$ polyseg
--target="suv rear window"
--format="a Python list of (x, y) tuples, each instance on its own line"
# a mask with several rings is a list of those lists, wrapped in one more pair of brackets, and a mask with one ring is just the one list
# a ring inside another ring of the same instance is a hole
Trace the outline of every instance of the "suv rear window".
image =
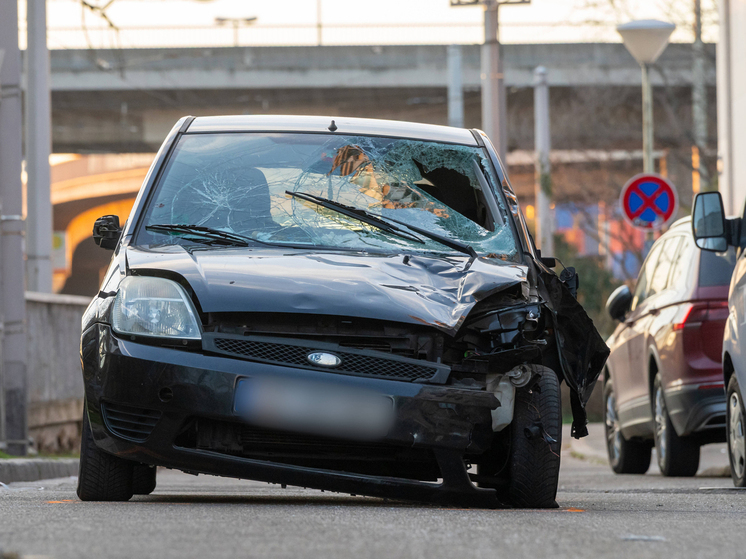
[(699, 285), (703, 287), (729, 285), (736, 261), (735, 248), (730, 246), (726, 252), (718, 253), (702, 250), (701, 255), (699, 277)]

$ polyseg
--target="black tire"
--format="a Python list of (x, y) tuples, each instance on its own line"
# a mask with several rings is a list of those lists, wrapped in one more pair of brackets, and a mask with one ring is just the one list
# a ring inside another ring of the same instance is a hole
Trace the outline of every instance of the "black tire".
[(99, 449), (93, 439), (86, 406), (84, 410), (81, 443), (81, 452), (78, 481), (77, 495), (83, 501), (128, 501), (133, 495), (133, 472), (134, 462), (122, 459)]
[[(508, 466), (509, 475), (507, 496), (511, 505), (523, 508), (557, 508), (556, 497), (560, 465), (561, 438), (562, 434), (561, 398), (558, 378), (552, 369), (534, 364), (532, 368), (538, 373), (538, 380), (531, 385), (534, 389), (522, 388), (516, 390), (513, 419), (509, 428), (511, 442)], [(556, 441), (551, 443), (544, 439), (544, 433)], [(532, 434), (529, 429), (542, 432)]]
[(651, 460), (651, 443), (644, 441), (628, 440), (622, 435), (613, 385), (610, 377), (604, 385), (604, 404), (603, 408), (607, 451), (610, 466), (616, 474), (644, 474), (648, 471)]
[(731, 468), (731, 476), (736, 487), (746, 487), (746, 425), (744, 421), (746, 417), (746, 411), (742, 394), (735, 373), (730, 378), (727, 389), (727, 410), (726, 425), (729, 457)]
[(135, 495), (148, 495), (152, 493), (156, 487), (156, 467), (145, 464), (135, 464), (133, 468), (133, 477), (132, 490)]
[(695, 475), (699, 467), (700, 453), (700, 444), (690, 437), (680, 437), (676, 432), (667, 410), (660, 374), (657, 374), (654, 381), (653, 396), (654, 434), (658, 465), (663, 475), (669, 477), (690, 477)]

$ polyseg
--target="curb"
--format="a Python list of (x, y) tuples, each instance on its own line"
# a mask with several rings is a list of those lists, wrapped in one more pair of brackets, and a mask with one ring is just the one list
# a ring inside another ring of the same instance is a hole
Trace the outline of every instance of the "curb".
[(563, 435), (563, 445), (571, 454), (575, 454), (578, 459), (590, 460), (599, 463), (608, 464), (608, 457), (605, 447), (602, 446), (604, 441), (603, 424), (593, 423), (588, 423), (589, 436), (579, 439), (575, 439), (570, 436), (570, 425), (564, 426)]
[(6, 483), (36, 481), (46, 479), (74, 476), (78, 474), (79, 461), (77, 458), (55, 459), (33, 458), (35, 459), (22, 459), (4, 459), (0, 460), (0, 483)]

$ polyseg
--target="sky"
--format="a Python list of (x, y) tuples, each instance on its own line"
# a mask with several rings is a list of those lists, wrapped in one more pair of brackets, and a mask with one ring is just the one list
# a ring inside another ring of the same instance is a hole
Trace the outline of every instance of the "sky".
[[(119, 31), (112, 30), (101, 14), (84, 7), (79, 0), (48, 0), (48, 40), (50, 48), (196, 46), (269, 45), (317, 45), (317, 9), (321, 6), (322, 44), (480, 43), (483, 39), (483, 12), (480, 6), (451, 7), (448, 0), (114, 0), (104, 13)], [(501, 39), (504, 43), (619, 41), (614, 25), (632, 19), (654, 18), (674, 21), (680, 25), (672, 40), (686, 42), (691, 41), (688, 6), (693, 3), (688, 0), (532, 0), (530, 4), (504, 6), (500, 9)], [(717, 28), (712, 22), (715, 0), (702, 0), (707, 14), (706, 40), (716, 40)], [(255, 25), (240, 24), (237, 38), (233, 26), (218, 26), (214, 20), (221, 18), (257, 18)], [(25, 17), (25, 0), (19, 0), (19, 15), (23, 26)], [(109, 0), (86, 0), (91, 5), (103, 7)]]

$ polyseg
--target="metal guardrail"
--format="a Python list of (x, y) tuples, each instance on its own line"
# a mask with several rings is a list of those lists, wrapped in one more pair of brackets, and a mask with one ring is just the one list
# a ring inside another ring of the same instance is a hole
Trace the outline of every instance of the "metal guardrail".
[[(264, 46), (319, 46), (319, 27), (315, 24), (257, 24), (239, 27), (213, 25), (157, 26), (129, 26), (117, 28), (101, 25), (85, 27), (50, 27), (48, 31), (48, 44), (51, 49), (91, 48), (98, 49), (123, 48), (197, 47)], [(324, 24), (321, 29), (321, 45), (335, 45), (483, 44), (484, 30), (481, 22), (457, 22), (453, 23), (391, 24)], [(532, 42), (567, 42), (567, 29), (572, 28), (576, 38), (572, 42), (593, 42), (614, 40), (614, 23), (556, 22), (501, 22), (501, 32), (504, 42), (525, 42), (525, 37), (532, 36)], [(25, 48), (25, 20), (18, 23), (21, 48)]]

